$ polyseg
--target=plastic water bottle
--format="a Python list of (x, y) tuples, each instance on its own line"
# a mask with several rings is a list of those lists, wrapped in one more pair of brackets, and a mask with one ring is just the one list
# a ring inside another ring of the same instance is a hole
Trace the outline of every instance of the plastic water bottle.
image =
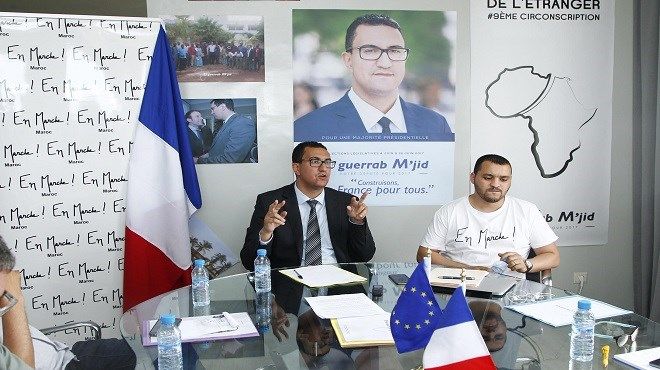
[(261, 292), (256, 294), (256, 316), (257, 328), (261, 334), (268, 332), (270, 327), (270, 323), (272, 312), (271, 304), (272, 302), (272, 297), (270, 292)]
[(202, 259), (196, 259), (194, 262), (194, 267), (192, 271), (192, 298), (194, 307), (201, 306), (206, 306), (210, 304), (209, 283), (209, 278), (208, 273), (205, 267), (205, 261)]
[(161, 326), (157, 333), (158, 345), (158, 368), (161, 370), (166, 370), (183, 369), (181, 339), (181, 335), (179, 330), (175, 325), (175, 316), (171, 314), (161, 315), (160, 320)]
[(591, 302), (588, 300), (578, 300), (578, 310), (574, 315), (572, 327), (570, 347), (570, 356), (572, 360), (583, 362), (589, 362), (593, 360), (594, 346), (594, 332), (595, 320), (593, 315), (590, 310), (591, 306)]
[(270, 261), (267, 257), (267, 251), (264, 249), (257, 249), (257, 257), (254, 262), (255, 280), (255, 289), (256, 293), (262, 293), (266, 292), (270, 293), (271, 289)]

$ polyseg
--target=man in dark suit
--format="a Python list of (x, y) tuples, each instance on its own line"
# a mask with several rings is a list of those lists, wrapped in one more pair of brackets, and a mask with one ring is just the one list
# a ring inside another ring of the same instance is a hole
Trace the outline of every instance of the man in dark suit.
[(190, 110), (185, 115), (188, 126), (188, 135), (193, 155), (193, 157), (199, 157), (204, 154), (207, 153), (212, 142), (213, 136), (209, 128), (205, 124), (204, 120), (200, 112), (195, 110)]
[(247, 269), (252, 270), (257, 248), (267, 249), (272, 268), (333, 263), (362, 262), (370, 261), (375, 252), (375, 244), (366, 220), (368, 208), (364, 202), (367, 192), (359, 198), (327, 187), (331, 170), (335, 164), (325, 146), (316, 142), (302, 142), (295, 147), (292, 154), (292, 168), (296, 178), (295, 183), (258, 195), (255, 207), (240, 255), (243, 265)]
[(211, 101), (211, 109), (212, 113), (216, 119), (225, 121), (215, 136), (208, 153), (201, 156), (195, 163), (237, 163), (250, 162), (250, 151), (256, 144), (256, 125), (254, 121), (242, 115), (235, 113), (234, 103), (232, 99), (215, 99)]
[(399, 87), (405, 75), (405, 62), (410, 51), (405, 46), (401, 28), (396, 21), (386, 15), (366, 14), (355, 19), (347, 29), (345, 43), (345, 50), (342, 54), (343, 63), (351, 71), (353, 82), (351, 89), (339, 100), (309, 113), (294, 122), (294, 141), (299, 142), (307, 140), (330, 141), (370, 141), (393, 140), (416, 141), (454, 141), (454, 135), (444, 117), (436, 112), (418, 105), (404, 101), (399, 95)]

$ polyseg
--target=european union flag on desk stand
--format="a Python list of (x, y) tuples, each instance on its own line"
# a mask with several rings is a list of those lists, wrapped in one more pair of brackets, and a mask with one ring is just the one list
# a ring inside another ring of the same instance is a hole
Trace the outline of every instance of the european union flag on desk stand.
[(424, 267), (424, 263), (420, 262), (412, 274), (398, 299), (391, 316), (390, 322), (391, 330), (398, 353), (410, 352), (425, 347), (439, 324), (442, 311), (435, 298)]

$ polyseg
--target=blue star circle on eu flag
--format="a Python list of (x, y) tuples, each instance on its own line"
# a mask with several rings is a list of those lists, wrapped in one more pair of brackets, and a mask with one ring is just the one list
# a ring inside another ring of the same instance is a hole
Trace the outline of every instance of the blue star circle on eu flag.
[(424, 268), (424, 263), (419, 263), (417, 267), (412, 274), (398, 299), (391, 316), (390, 322), (391, 330), (398, 352), (403, 353), (419, 349), (425, 347), (434, 331), (438, 326), (442, 311), (435, 298)]

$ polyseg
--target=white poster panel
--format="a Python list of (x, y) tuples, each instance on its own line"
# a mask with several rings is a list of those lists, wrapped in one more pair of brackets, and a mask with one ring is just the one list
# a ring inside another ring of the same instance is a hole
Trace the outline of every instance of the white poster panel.
[(471, 150), (472, 164), (482, 154), (493, 153), (502, 155), (511, 161), (513, 170), (511, 194), (535, 203), (559, 237), (559, 245), (591, 245), (607, 243), (609, 213), (613, 61), (614, 0), (554, 1), (506, 0), (474, 0), (470, 2), (471, 42)]
[(371, 206), (439, 205), (453, 199), (454, 148), (455, 76), (456, 11), (308, 9), (294, 9), (292, 15), (294, 142), (315, 141), (324, 143), (337, 163), (329, 183), (330, 187), (359, 196), (366, 191), (370, 193), (367, 203)]
[(421, 143), (417, 142), (400, 142), (395, 146), (374, 142), (365, 142), (356, 147), (355, 143), (341, 142), (325, 143), (336, 162), (328, 185), (332, 188), (359, 196), (365, 192), (369, 192), (368, 201), (369, 205), (427, 205), (450, 199), (453, 195), (453, 171), (446, 170), (453, 167), (454, 159), (454, 142)]
[(37, 327), (46, 327), (74, 321), (93, 320), (103, 325), (105, 337), (118, 336), (122, 301), (122, 290), (126, 173), (133, 132), (138, 116), (153, 48), (160, 24), (157, 20), (141, 18), (108, 18), (0, 13), (0, 146), (2, 150), (0, 173), (0, 233), (15, 254), (22, 278), (21, 283), (31, 324)]

